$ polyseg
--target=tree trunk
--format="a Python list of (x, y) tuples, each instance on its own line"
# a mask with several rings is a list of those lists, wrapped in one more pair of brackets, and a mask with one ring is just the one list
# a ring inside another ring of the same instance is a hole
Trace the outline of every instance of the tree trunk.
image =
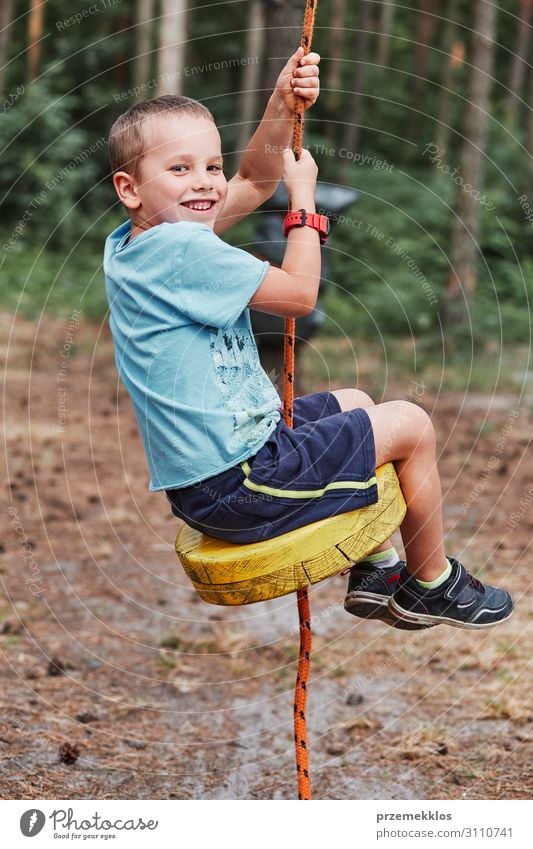
[(8, 62), (10, 29), (13, 19), (13, 0), (2, 0), (0, 7), (0, 96), (3, 98), (5, 94), (5, 82), (6, 70)]
[(458, 72), (464, 62), (464, 44), (458, 39), (458, 32), (457, 19), (459, 15), (459, 6), (460, 0), (450, 0), (446, 12), (447, 19), (443, 37), (443, 50), (447, 55), (443, 61), (444, 67), (441, 82), (441, 87), (438, 98), (436, 142), (439, 149), (446, 149), (449, 142), (450, 128), (452, 124), (451, 114), (452, 93), (455, 89)]
[(154, 5), (154, 0), (137, 0), (136, 4), (135, 15), (136, 30), (135, 31), (135, 53), (133, 79), (134, 85), (140, 91), (136, 98), (137, 102), (145, 99), (145, 87), (150, 78), (151, 61), (152, 51), (152, 36)]
[(363, 96), (366, 73), (366, 62), (368, 42), (368, 28), (371, 11), (371, 3), (366, 0), (362, 0), (360, 8), (359, 27), (356, 33), (354, 48), (355, 60), (353, 64), (352, 79), (349, 88), (351, 92), (349, 103), (348, 121), (346, 124), (343, 142), (343, 147), (350, 151), (355, 151), (359, 143)]
[(463, 184), (458, 184), (455, 198), (450, 253), (450, 270), (445, 293), (445, 319), (447, 328), (465, 326), (465, 304), (472, 300), (476, 286), (476, 266), (481, 206), (479, 200), (464, 189), (468, 185), (481, 194), (483, 189), (484, 158), (488, 125), (490, 88), (494, 54), (494, 44), (496, 5), (482, 0), (476, 0), (475, 7), (471, 51), (471, 69), (468, 83), (467, 100), (459, 159), (459, 172)]
[(186, 22), (187, 0), (161, 0), (161, 9), (160, 32), (158, 56), (158, 95), (173, 94), (182, 94), (182, 80), (185, 61), (186, 37)]
[[(414, 54), (414, 78), (412, 84), (412, 102), (414, 110), (423, 111), (424, 107), (425, 96), (427, 89), (428, 63), (429, 53), (436, 25), (439, 0), (419, 0), (419, 10), (416, 39)], [(415, 137), (415, 132), (420, 131), (420, 122), (417, 118), (417, 113), (409, 114), (409, 118), (406, 130), (406, 137), (412, 141)]]
[(377, 54), (376, 61), (378, 65), (389, 65), (390, 57), (391, 35), (394, 22), (395, 4), (394, 0), (389, 0), (389, 2), (382, 2), (381, 9)]
[(346, 7), (346, 0), (332, 0), (330, 26), (330, 41), (329, 54), (327, 65), (327, 74), (325, 84), (325, 110), (327, 117), (325, 128), (326, 135), (333, 143), (335, 139), (339, 118), (339, 90), (341, 85), (342, 47)]
[(28, 80), (31, 81), (35, 79), (38, 73), (39, 63), (41, 51), (41, 46), (40, 41), (42, 37), (45, 4), (40, 0), (30, 0), (30, 7), (28, 19)]
[(530, 47), (531, 42), (530, 23), (533, 6), (532, 0), (521, 0), (517, 32), (516, 45), (510, 72), (506, 104), (511, 124), (516, 124), (520, 104), (524, 91), (524, 84), (526, 76), (528, 53), (531, 54)]
[(528, 96), (528, 116), (526, 132), (526, 147), (528, 154), (525, 185), (530, 204), (533, 205), (533, 69), (530, 69), (529, 75)]
[(259, 99), (258, 92), (260, 81), (261, 64), (264, 46), (264, 26), (265, 22), (264, 15), (264, 0), (251, 0), (249, 8), (248, 30), (246, 36), (245, 55), (248, 61), (243, 67), (242, 88), (240, 103), (239, 130), (236, 153), (237, 157), (244, 151), (252, 134), (252, 125), (257, 117), (257, 103)]
[(290, 56), (295, 52), (301, 41), (302, 30), (305, 7), (305, 0), (266, 0), (266, 38), (265, 42), (266, 70), (263, 86), (268, 96), (273, 89), (278, 76), (282, 68)]

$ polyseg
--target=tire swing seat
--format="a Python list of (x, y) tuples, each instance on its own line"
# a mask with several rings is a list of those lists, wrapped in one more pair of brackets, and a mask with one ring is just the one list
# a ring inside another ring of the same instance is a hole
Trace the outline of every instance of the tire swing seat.
[(321, 520), (268, 540), (247, 544), (235, 544), (207, 536), (185, 525), (176, 538), (176, 551), (186, 573), (202, 600), (216, 605), (243, 605), (283, 596), (319, 582), (344, 570), (351, 563), (362, 559), (391, 536), (401, 523), (407, 510), (393, 464), (388, 462), (376, 470), (378, 486), (378, 501), (373, 505)]

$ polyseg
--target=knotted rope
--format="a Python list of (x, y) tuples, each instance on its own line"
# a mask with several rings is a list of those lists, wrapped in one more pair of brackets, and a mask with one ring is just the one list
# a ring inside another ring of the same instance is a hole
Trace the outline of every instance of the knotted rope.
[[(295, 688), (294, 709), (294, 728), (296, 763), (298, 786), (298, 799), (311, 800), (311, 791), (307, 737), (306, 714), (307, 692), (310, 667), (310, 657), (312, 640), (310, 607), (307, 588), (297, 590), (297, 601), (299, 618), (300, 643), (298, 669)], [(284, 389), (283, 394), (285, 423), (288, 427), (293, 428), (294, 377), (295, 363), (295, 318), (287, 318), (285, 322), (284, 353)], [(300, 158), (302, 149), (305, 103), (302, 97), (296, 97), (292, 144), (292, 149), (296, 159)], [(301, 42), (305, 54), (309, 53), (311, 45), (317, 4), (318, 0), (307, 0), (306, 4)]]

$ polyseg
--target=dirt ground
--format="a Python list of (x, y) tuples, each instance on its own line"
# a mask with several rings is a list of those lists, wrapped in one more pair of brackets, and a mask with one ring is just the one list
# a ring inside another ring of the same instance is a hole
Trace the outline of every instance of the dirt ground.
[[(295, 783), (292, 738), (292, 705), (297, 649), (297, 614), (294, 596), (241, 608), (217, 608), (198, 601), (174, 554), (173, 543), (178, 526), (163, 495), (147, 492), (147, 472), (132, 409), (117, 380), (108, 330), (85, 322), (79, 314), (33, 323), (3, 313), (0, 328), (7, 369), (3, 403), (7, 449), (4, 460), (9, 497), (2, 511), (0, 627), (2, 654), (0, 705), (0, 796), (5, 799), (190, 799), (295, 798)], [(437, 395), (426, 390), (420, 400), (432, 414), (441, 444), (447, 548), (485, 579), (511, 589), (518, 606), (510, 621), (496, 629), (476, 633), (440, 626), (429, 632), (401, 633), (379, 623), (358, 621), (342, 610), (346, 578), (339, 576), (314, 587), (311, 592), (314, 638), (308, 719), (313, 790), (316, 799), (525, 799), (533, 795), (531, 668), (531, 538), (533, 530), (533, 466), (531, 458), (533, 395), (453, 393), (442, 388)], [(387, 384), (386, 397), (412, 397), (412, 387)], [(358, 363), (361, 386), (374, 366), (364, 361)]]

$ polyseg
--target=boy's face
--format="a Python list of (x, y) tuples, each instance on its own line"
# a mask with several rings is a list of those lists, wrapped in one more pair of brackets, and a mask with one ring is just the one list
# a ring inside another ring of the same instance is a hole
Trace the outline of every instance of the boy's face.
[(140, 171), (137, 181), (130, 177), (132, 185), (128, 200), (121, 199), (130, 209), (134, 226), (144, 229), (166, 222), (192, 221), (206, 224), (213, 227), (224, 206), (228, 189), (223, 170), (220, 135), (215, 125), (210, 119), (186, 114), (176, 115), (171, 114), (147, 121), (144, 129), (145, 139), (145, 150), (140, 163)]

